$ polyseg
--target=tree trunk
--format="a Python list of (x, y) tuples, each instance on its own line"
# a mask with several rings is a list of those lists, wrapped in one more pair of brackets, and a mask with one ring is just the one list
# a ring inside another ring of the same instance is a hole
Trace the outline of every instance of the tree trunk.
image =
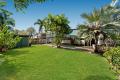
[(97, 47), (98, 39), (98, 32), (96, 32), (95, 35), (95, 47), (94, 52), (97, 53), (98, 51), (98, 45)]
[(98, 47), (95, 43), (95, 47), (94, 52), (97, 53), (98, 51)]
[(38, 37), (39, 37), (38, 40), (38, 44), (41, 44), (41, 39), (40, 41), (41, 35), (40, 36), (41, 32), (39, 32)]
[(46, 33), (46, 45), (48, 41), (47, 40), (47, 30)]

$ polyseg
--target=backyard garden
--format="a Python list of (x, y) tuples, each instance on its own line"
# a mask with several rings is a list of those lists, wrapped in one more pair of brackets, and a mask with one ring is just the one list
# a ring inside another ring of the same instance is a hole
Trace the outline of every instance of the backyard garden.
[(21, 48), (8, 51), (3, 55), (1, 56), (0, 69), (0, 80), (114, 80), (115, 78), (114, 72), (111, 70), (109, 70), (110, 65), (108, 64), (106, 59), (100, 56), (95, 54), (91, 54), (87, 52), (83, 51), (75, 51), (62, 49), (58, 49), (46, 46), (41, 46), (37, 45), (35, 46), (34, 46), (26, 48)]
[[(36, 29), (33, 27), (28, 27), (26, 30), (16, 29), (15, 20), (12, 16), (14, 15), (12, 12), (4, 8), (6, 7), (8, 2), (3, 0), (1, 0), (0, 3), (0, 80), (120, 80), (120, 9), (119, 0), (111, 0), (112, 2), (99, 8), (94, 8), (92, 11), (83, 13), (80, 15), (84, 22), (85, 23), (77, 24), (76, 29), (72, 29), (70, 25), (70, 21), (68, 17), (67, 18), (65, 14), (47, 14), (47, 16), (40, 18), (39, 18), (35, 21), (34, 21), (33, 25), (39, 27)], [(30, 5), (38, 3), (44, 4), (49, 1), (47, 0), (13, 0), (13, 5), (15, 9), (18, 13), (23, 12), (27, 9)], [(72, 34), (74, 30), (77, 30), (77, 34), (75, 35)]]

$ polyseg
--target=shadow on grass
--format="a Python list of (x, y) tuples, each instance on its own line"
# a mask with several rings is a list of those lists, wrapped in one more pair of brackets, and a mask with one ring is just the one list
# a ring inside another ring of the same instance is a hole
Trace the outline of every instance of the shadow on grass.
[(14, 56), (12, 57), (16, 56), (28, 54), (31, 53), (27, 50), (20, 50), (12, 49), (14, 50), (10, 50), (3, 54), (10, 56)]
[(106, 76), (94, 75), (90, 75), (92, 76), (89, 76), (83, 80), (115, 80), (113, 78)]
[(6, 59), (4, 59), (4, 63), (3, 61), (0, 65), (0, 80), (14, 80), (15, 79), (15, 75), (17, 71), (15, 70), (17, 70), (14, 64), (10, 62)]
[(15, 59), (13, 58), (19, 56), (29, 54), (31, 53), (29, 50), (25, 49), (26, 50), (22, 49), (22, 51), (20, 47), (19, 49), (15, 49), (9, 50), (6, 52), (1, 54), (0, 59), (0, 80), (16, 80), (17, 79), (17, 75), (16, 75), (18, 71), (19, 73), (20, 68), (19, 70), (19, 66), (25, 66), (21, 64), (20, 64), (18, 67), (15, 61), (12, 61)]

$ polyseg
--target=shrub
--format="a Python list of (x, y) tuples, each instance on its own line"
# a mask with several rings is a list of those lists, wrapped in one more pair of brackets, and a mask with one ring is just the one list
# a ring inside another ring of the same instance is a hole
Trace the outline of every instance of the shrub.
[[(113, 64), (113, 62), (116, 62), (116, 59), (117, 59), (117, 61), (118, 61), (118, 60), (120, 56), (119, 55), (120, 55), (120, 47), (113, 48), (107, 51), (102, 55), (105, 56), (107, 60), (109, 61), (109, 63), (112, 63)], [(118, 62), (117, 62), (118, 63)], [(114, 64), (115, 64), (115, 63)]]
[[(104, 53), (104, 55), (108, 61), (110, 65), (111, 64), (112, 65), (112, 69), (118, 74), (119, 78), (120, 78), (120, 47), (115, 47), (117, 48), (113, 48)], [(120, 79), (119, 79), (119, 80), (120, 80)]]
[(14, 32), (10, 30), (9, 30), (7, 26), (3, 25), (2, 27), (4, 28), (0, 30), (0, 47), (1, 51), (6, 51), (8, 47), (9, 48), (14, 48), (16, 45), (19, 40), (20, 42), (20, 38), (17, 36), (15, 36)]

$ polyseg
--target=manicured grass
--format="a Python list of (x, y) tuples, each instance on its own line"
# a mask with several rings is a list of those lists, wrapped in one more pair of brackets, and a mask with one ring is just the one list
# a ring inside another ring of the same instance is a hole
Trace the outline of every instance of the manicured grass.
[(24, 48), (16, 49), (8, 51), (6, 55), (2, 58), (0, 58), (2, 60), (6, 59), (5, 60), (1, 65), (0, 63), (0, 80), (114, 80), (115, 76), (113, 72), (109, 70), (109, 66), (106, 60), (102, 57), (94, 54), (90, 54), (86, 52), (82, 51), (75, 51), (62, 49), (58, 49), (45, 46), (40, 46), (40, 45), (38, 46), (33, 46), (28, 48)]

